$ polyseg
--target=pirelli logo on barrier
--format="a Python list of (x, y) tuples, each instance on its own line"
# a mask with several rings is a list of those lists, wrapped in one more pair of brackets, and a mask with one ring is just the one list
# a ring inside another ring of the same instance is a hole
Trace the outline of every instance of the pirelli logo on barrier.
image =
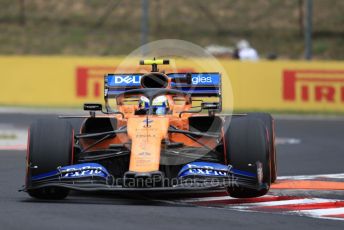
[(104, 77), (105, 74), (114, 72), (116, 68), (112, 67), (77, 67), (76, 70), (76, 96), (82, 98), (87, 97), (100, 98), (103, 91)]
[(344, 104), (344, 70), (285, 70), (283, 73), (283, 100), (287, 102), (301, 102), (308, 103), (312, 102), (319, 103)]
[[(310, 62), (296, 61), (262, 61), (253, 63), (249, 62), (240, 62), (223, 59), (218, 60), (228, 74), (228, 79), (223, 80), (223, 109), (251, 110), (276, 111), (344, 112), (344, 61), (314, 61)], [(134, 73), (150, 71), (151, 66), (140, 66), (137, 60), (126, 63), (122, 57), (82, 57), (59, 57), (1, 56), (0, 61), (0, 74), (5, 77), (1, 78), (0, 104), (12, 106), (79, 106), (85, 102), (103, 102), (104, 75), (110, 73)], [(181, 72), (210, 71), (207, 67), (208, 60), (203, 59), (176, 59), (175, 62), (179, 68), (174, 65), (159, 67), (167, 72)], [(49, 72), (49, 84), (55, 87), (46, 87), (47, 81), (47, 72)], [(117, 79), (122, 82), (131, 82), (128, 78)], [(195, 79), (199, 81), (208, 81), (208, 79)], [(25, 68), (16, 68), (16, 66), (25, 66)], [(228, 91), (230, 82), (232, 91)]]

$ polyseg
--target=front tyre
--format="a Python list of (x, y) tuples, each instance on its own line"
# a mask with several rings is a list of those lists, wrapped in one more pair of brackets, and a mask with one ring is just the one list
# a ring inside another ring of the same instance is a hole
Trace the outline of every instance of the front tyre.
[[(224, 136), (224, 150), (226, 154), (227, 162), (236, 169), (257, 174), (257, 167), (255, 167), (258, 162), (262, 168), (263, 174), (262, 183), (265, 187), (258, 189), (251, 188), (248, 186), (234, 186), (228, 187), (229, 195), (236, 198), (246, 198), (263, 196), (268, 192), (271, 182), (270, 157), (269, 144), (267, 138), (267, 131), (262, 121), (259, 119), (249, 116), (242, 116), (238, 117), (232, 117), (230, 120), (228, 116), (225, 122), (225, 127), (228, 127)], [(259, 184), (258, 177), (255, 185)]]
[(42, 119), (35, 122), (30, 126), (29, 133), (27, 155), (27, 164), (26, 185), (28, 193), (31, 197), (42, 199), (64, 199), (69, 193), (69, 189), (58, 187), (49, 187), (34, 189), (32, 177), (38, 175), (56, 170), (60, 166), (65, 166), (73, 163), (74, 133), (72, 126), (66, 120), (50, 119)]

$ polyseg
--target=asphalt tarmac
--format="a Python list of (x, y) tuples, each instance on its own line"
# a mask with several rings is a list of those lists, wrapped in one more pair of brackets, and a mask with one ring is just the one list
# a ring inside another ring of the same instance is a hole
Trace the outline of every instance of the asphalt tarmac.
[[(277, 213), (255, 212), (245, 212), (221, 208), (201, 207), (188, 204), (166, 202), (163, 200), (136, 195), (126, 196), (121, 195), (107, 196), (82, 194), (74, 193), (65, 200), (61, 201), (38, 201), (31, 198), (25, 193), (17, 191), (24, 184), (25, 164), (25, 150), (12, 150), (10, 151), (0, 151), (0, 229), (141, 229), (258, 229), (344, 229), (344, 221), (320, 219), (294, 215), (285, 215)], [(286, 176), (343, 173), (344, 165), (344, 119), (284, 119), (276, 119), (276, 130), (277, 136), (281, 142), (277, 147), (278, 155), (278, 176)], [(32, 121), (39, 117), (54, 115), (0, 114), (0, 128), (26, 129)], [(328, 192), (318, 196), (327, 198), (338, 197), (344, 198), (344, 194), (339, 191), (335, 193)]]

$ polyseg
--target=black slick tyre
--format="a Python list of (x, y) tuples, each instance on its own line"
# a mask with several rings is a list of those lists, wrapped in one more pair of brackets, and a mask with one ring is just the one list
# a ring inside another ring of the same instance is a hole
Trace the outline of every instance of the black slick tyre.
[(68, 195), (69, 191), (68, 189), (60, 187), (56, 187), (34, 188), (32, 177), (55, 170), (59, 167), (69, 165), (73, 163), (74, 133), (72, 126), (66, 120), (50, 119), (42, 119), (35, 122), (30, 126), (29, 133), (27, 155), (27, 165), (26, 186), (28, 194), (32, 197), (40, 199), (63, 199)]
[[(257, 174), (257, 164), (261, 165), (263, 173), (262, 184), (267, 185), (263, 188), (257, 189), (247, 186), (235, 186), (235, 185), (228, 187), (229, 195), (236, 198), (246, 198), (263, 196), (268, 192), (271, 181), (270, 158), (269, 144), (267, 138), (267, 131), (262, 121), (252, 116), (247, 115), (245, 116), (232, 117), (232, 119), (227, 118), (225, 122), (225, 127), (227, 127), (224, 136), (224, 150), (226, 153), (227, 162), (236, 169)], [(256, 183), (258, 185), (258, 177)]]

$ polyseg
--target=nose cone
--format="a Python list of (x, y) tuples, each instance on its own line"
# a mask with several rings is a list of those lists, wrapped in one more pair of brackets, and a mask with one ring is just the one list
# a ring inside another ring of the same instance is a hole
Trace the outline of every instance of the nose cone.
[(132, 142), (131, 149), (130, 163), (129, 167), (129, 171), (134, 172), (151, 172), (159, 170), (160, 162), (161, 142), (163, 138), (167, 135), (168, 130), (169, 122), (168, 118), (164, 117), (132, 117), (128, 119), (128, 135)]

